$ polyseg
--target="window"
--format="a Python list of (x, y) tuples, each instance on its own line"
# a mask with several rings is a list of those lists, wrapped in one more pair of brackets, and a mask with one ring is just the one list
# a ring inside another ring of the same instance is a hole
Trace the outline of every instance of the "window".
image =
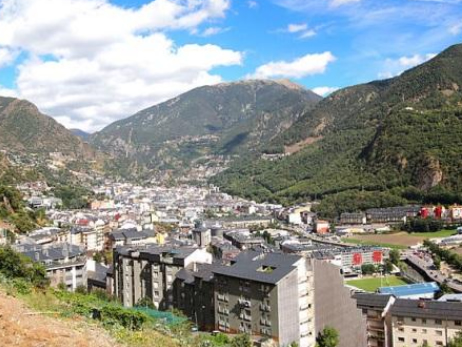
[(462, 322), (460, 320), (456, 320), (455, 323), (456, 326), (461, 326), (462, 324)]
[(404, 328), (403, 327), (399, 327), (398, 330), (398, 331), (403, 332), (404, 332)]
[(405, 338), (403, 337), (398, 337), (398, 341), (401, 342), (405, 342)]
[(435, 324), (440, 325), (442, 324), (442, 320), (438, 319), (435, 319)]
[(159, 291), (154, 291), (154, 295), (155, 297), (159, 297)]
[(412, 343), (414, 344), (417, 344), (417, 339), (412, 339)]
[(442, 331), (440, 330), (436, 330), (435, 332), (437, 336), (442, 336)]
[(425, 334), (427, 333), (427, 329), (422, 329), (422, 333)]
[(443, 342), (441, 341), (436, 341), (436, 345), (439, 346), (443, 346)]
[(411, 319), (412, 322), (415, 322), (416, 320), (415, 316), (414, 318), (413, 316)]
[(426, 324), (426, 319), (422, 319), (422, 324)]

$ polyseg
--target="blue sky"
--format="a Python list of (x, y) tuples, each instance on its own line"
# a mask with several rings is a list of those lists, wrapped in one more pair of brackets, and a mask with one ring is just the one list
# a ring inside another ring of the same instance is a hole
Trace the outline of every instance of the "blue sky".
[(0, 95), (11, 95), (31, 100), (43, 111), (67, 126), (95, 131), (114, 121), (200, 85), (249, 78), (288, 78), (320, 93), (325, 94), (335, 89), (382, 78), (389, 78), (432, 57), (450, 45), (462, 42), (462, 0), (153, 0), (0, 0)]

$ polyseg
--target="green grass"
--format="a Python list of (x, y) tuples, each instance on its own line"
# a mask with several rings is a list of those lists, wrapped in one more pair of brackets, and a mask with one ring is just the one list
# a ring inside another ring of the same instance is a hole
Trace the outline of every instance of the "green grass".
[(408, 233), (412, 236), (430, 238), (442, 238), (451, 236), (455, 234), (456, 234), (456, 230), (452, 229), (453, 230), (449, 230), (445, 229), (447, 230), (442, 230), (435, 232), (420, 232)]
[(379, 287), (384, 286), (393, 286), (404, 285), (409, 284), (401, 278), (394, 275), (388, 275), (390, 276), (383, 277), (382, 280), (379, 277), (375, 278), (358, 279), (346, 281), (346, 284), (362, 289), (369, 292), (375, 292)]
[(407, 249), (408, 247), (404, 245), (399, 245), (395, 244), (385, 243), (373, 241), (367, 241), (351, 238), (340, 238), (343, 243), (355, 244), (359, 245), (372, 246), (376, 246), (385, 247), (393, 249)]

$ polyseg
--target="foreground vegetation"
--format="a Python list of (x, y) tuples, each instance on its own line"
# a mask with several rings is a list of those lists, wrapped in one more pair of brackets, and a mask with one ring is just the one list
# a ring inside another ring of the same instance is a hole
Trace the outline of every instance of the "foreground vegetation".
[[(192, 324), (183, 317), (177, 317), (169, 322), (162, 318), (156, 318), (155, 311), (147, 308), (125, 308), (116, 300), (103, 291), (85, 292), (85, 288), (80, 288), (75, 292), (69, 292), (64, 288), (51, 288), (47, 279), (45, 270), (43, 266), (16, 252), (9, 247), (0, 247), (0, 288), (8, 294), (20, 298), (30, 307), (40, 312), (52, 312), (56, 317), (69, 318), (78, 317), (83, 318), (105, 329), (121, 343), (135, 347), (145, 347), (152, 346), (155, 340), (155, 346), (162, 347), (190, 346), (195, 347), (212, 347), (216, 346), (245, 347), (251, 347), (250, 338), (246, 335), (238, 335), (233, 338), (220, 334), (214, 336), (191, 332)], [(178, 315), (177, 311), (173, 315)]]

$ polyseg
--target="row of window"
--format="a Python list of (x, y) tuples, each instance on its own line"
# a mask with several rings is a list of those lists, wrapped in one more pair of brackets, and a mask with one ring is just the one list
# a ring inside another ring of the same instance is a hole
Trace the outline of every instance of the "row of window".
[[(419, 343), (417, 338), (412, 338), (411, 341), (412, 344), (417, 345)], [(398, 337), (398, 341), (402, 343), (405, 343), (406, 341), (405, 337)], [(436, 341), (436, 346), (442, 346), (444, 345), (443, 341)], [(423, 339), (420, 345), (422, 345), (426, 343), (428, 344), (428, 341), (424, 339)]]

